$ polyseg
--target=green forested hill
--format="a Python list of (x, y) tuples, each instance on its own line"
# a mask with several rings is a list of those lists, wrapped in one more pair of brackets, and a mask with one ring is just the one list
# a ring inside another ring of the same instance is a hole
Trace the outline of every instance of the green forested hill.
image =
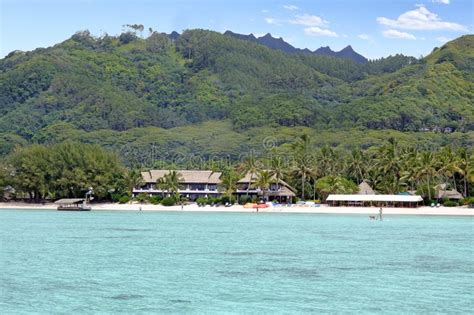
[(129, 160), (144, 159), (150, 151), (172, 153), (227, 154), (237, 157), (242, 151), (261, 147), (261, 140), (270, 135), (281, 148), (304, 132), (311, 135), (317, 144), (370, 147), (389, 137), (426, 146), (449, 144), (468, 146), (474, 143), (474, 35), (464, 36), (436, 49), (426, 58), (419, 60), (398, 55), (362, 65), (332, 57), (289, 54), (210, 31), (192, 30), (184, 32), (175, 42), (164, 34), (154, 33), (145, 39), (126, 32), (117, 37), (94, 38), (87, 32), (82, 32), (53, 47), (27, 52), (13, 52), (0, 61), (0, 154), (8, 153), (16, 144), (56, 142), (69, 139), (99, 144), (125, 152)]

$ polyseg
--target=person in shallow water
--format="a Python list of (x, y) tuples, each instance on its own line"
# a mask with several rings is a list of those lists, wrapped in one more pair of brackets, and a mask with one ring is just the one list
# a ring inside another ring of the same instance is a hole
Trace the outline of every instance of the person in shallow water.
[(383, 219), (383, 211), (382, 207), (380, 207), (379, 212), (379, 220), (382, 221)]

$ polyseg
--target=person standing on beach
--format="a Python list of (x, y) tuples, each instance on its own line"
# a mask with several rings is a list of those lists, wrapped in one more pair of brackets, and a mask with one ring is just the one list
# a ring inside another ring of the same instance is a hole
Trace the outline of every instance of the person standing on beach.
[(380, 207), (379, 212), (379, 220), (382, 221), (383, 219), (383, 211), (382, 207)]

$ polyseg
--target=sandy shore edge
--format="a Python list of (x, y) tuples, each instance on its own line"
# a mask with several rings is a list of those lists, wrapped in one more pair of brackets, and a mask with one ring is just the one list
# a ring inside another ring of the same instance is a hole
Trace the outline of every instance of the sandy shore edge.
[[(177, 206), (165, 207), (160, 205), (142, 204), (135, 203), (129, 204), (100, 203), (96, 204), (92, 204), (92, 211), (101, 211), (105, 210), (120, 211), (158, 211), (174, 211), (197, 212), (256, 212), (256, 210), (245, 208), (240, 205), (236, 205), (229, 207), (210, 207), (212, 206), (199, 207), (196, 205), (185, 205), (181, 210), (181, 206)], [(276, 206), (263, 209), (259, 209), (259, 212), (266, 213), (299, 213), (332, 214), (367, 214), (374, 215), (378, 214), (379, 208), (373, 207), (330, 207), (326, 205), (322, 205), (318, 207), (293, 206), (289, 207), (285, 206)], [(412, 208), (383, 208), (384, 215), (398, 214), (401, 215), (433, 215), (456, 216), (474, 216), (474, 209), (471, 209), (466, 206), (462, 207), (441, 207), (437, 208), (426, 207)], [(52, 203), (40, 204), (35, 204), (15, 202), (9, 202), (7, 203), (0, 203), (0, 210), (5, 209), (36, 210), (56, 210), (56, 206)]]

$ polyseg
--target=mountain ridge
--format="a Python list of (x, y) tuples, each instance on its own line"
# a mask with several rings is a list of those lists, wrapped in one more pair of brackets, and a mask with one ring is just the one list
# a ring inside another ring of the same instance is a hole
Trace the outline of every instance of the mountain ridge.
[(263, 36), (256, 38), (252, 33), (248, 35), (241, 34), (237, 33), (227, 30), (223, 35), (230, 36), (243, 40), (255, 42), (264, 45), (273, 49), (277, 49), (283, 51), (287, 53), (300, 53), (322, 55), (330, 56), (338, 58), (345, 58), (361, 64), (367, 63), (368, 59), (360, 54), (354, 51), (351, 45), (349, 45), (339, 51), (333, 51), (329, 46), (321, 47), (313, 51), (312, 51), (307, 48), (302, 49), (296, 48), (290, 44), (284, 41), (282, 37), (278, 38), (274, 38), (269, 32)]

